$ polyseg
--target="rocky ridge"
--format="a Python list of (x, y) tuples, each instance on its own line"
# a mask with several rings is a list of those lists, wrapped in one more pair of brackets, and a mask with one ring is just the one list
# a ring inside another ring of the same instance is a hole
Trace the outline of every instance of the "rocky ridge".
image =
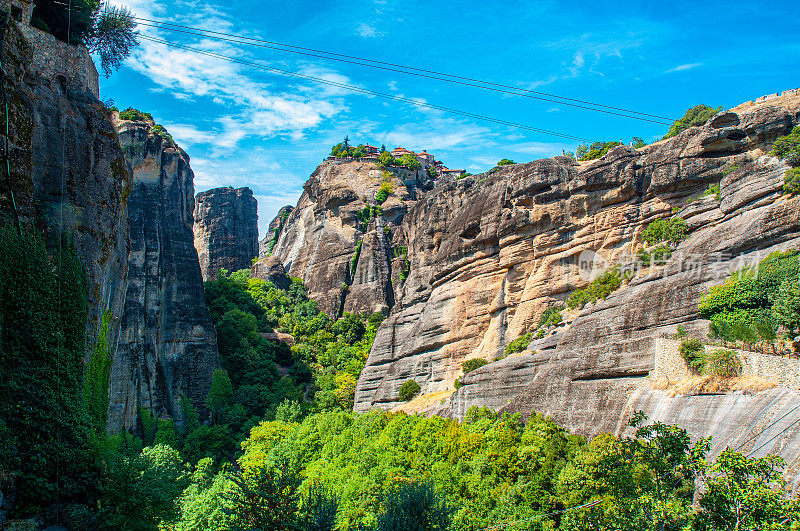
[[(673, 138), (637, 150), (621, 145), (599, 160), (579, 164), (562, 157), (509, 166), (491, 173), (458, 180), (442, 179), (409, 210), (401, 226), (412, 270), (388, 319), (381, 326), (356, 390), (355, 410), (398, 407), (399, 385), (413, 378), (427, 395), (451, 391), (465, 359), (480, 358), (493, 362), (461, 378), (462, 387), (431, 412), (460, 418), (472, 404), (528, 414), (535, 409), (578, 433), (620, 432), (635, 407), (660, 420), (684, 422), (697, 435), (714, 435), (719, 442), (732, 443), (731, 426), (741, 426), (742, 439), (773, 416), (778, 419), (798, 393), (788, 390), (737, 398), (674, 398), (651, 387), (646, 377), (653, 368), (653, 338), (674, 331), (680, 325), (703, 334), (708, 324), (697, 319), (697, 300), (706, 289), (746, 262), (755, 262), (772, 250), (800, 247), (800, 199), (781, 195), (786, 164), (768, 154), (773, 140), (800, 123), (800, 91), (792, 92), (739, 106)], [(549, 306), (562, 304), (572, 291), (589, 283), (580, 260), (586, 256), (602, 255), (604, 264), (630, 262), (641, 245), (643, 228), (653, 220), (674, 214), (686, 219), (690, 233), (665, 267), (644, 271), (608, 298), (577, 312), (557, 334), (533, 343), (523, 355), (502, 359), (507, 343), (536, 328), (539, 316)], [(800, 467), (800, 427), (795, 426), (758, 451), (782, 453)], [(773, 405), (769, 414), (755, 415), (764, 399)], [(703, 192), (719, 182), (720, 200)]]
[(169, 416), (181, 421), (180, 401), (182, 396), (188, 397), (203, 415), (213, 372), (219, 365), (215, 331), (206, 304), (197, 252), (194, 246), (193, 224), (194, 198), (193, 174), (188, 155), (165, 134), (154, 130), (154, 124), (144, 121), (129, 121), (117, 119), (115, 123), (133, 183), (127, 206), (130, 238), (129, 273), (117, 347), (112, 363), (110, 383), (109, 431), (114, 432), (135, 426), (139, 407), (147, 408), (157, 417)]
[(258, 245), (257, 202), (251, 189), (247, 187), (238, 188), (222, 187), (198, 193), (195, 199), (194, 216), (194, 244), (198, 254), (203, 279), (213, 278), (220, 269), (232, 271), (249, 268), (259, 252)]
[[(400, 172), (395, 174), (381, 170), (375, 162), (329, 162), (318, 167), (304, 186), (304, 191), (296, 206), (288, 215), (271, 253), (281, 261), (291, 276), (302, 278), (308, 288), (309, 297), (318, 301), (322, 310), (331, 315), (339, 315), (343, 312), (373, 312), (388, 311), (400, 294), (407, 269), (405, 256), (406, 238), (400, 227), (406, 212), (417, 200), (426, 184), (421, 174)], [(383, 203), (379, 204), (374, 197), (385, 179), (391, 183), (393, 191)]]

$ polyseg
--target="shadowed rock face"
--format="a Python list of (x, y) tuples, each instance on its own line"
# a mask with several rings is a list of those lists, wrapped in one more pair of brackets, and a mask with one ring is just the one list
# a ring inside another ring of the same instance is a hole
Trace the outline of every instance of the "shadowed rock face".
[(139, 406), (148, 408), (157, 416), (170, 416), (182, 421), (179, 403), (181, 395), (188, 397), (203, 415), (213, 372), (218, 366), (215, 331), (206, 306), (197, 253), (194, 247), (193, 226), (194, 195), (193, 178), (188, 156), (169, 139), (153, 132), (148, 122), (117, 121), (118, 133), (133, 180), (133, 188), (128, 199), (128, 211), (131, 243), (127, 292), (121, 321), (119, 342), (111, 370), (109, 431), (135, 426)]
[(281, 208), (275, 217), (270, 223), (265, 237), (259, 243), (259, 257), (265, 257), (271, 254), (274, 246), (286, 223), (286, 221), (294, 208), (290, 205), (286, 205)]
[(251, 267), (253, 259), (258, 256), (258, 227), (257, 202), (253, 195), (252, 190), (246, 187), (235, 189), (231, 187), (223, 187), (202, 192), (196, 195), (194, 214), (194, 244), (198, 254), (203, 279), (213, 278), (218, 271), (223, 268), (229, 271), (235, 271)]
[[(62, 87), (56, 79), (45, 79), (30, 69), (34, 51), (12, 20), (2, 29), (4, 86), (8, 107), (10, 182), (21, 225), (34, 226), (43, 233), (51, 249), (62, 231), (73, 237), (88, 280), (89, 315), (87, 321), (87, 348), (91, 351), (104, 312), (110, 309), (115, 318), (121, 315), (127, 266), (128, 238), (125, 202), (131, 187), (131, 181), (109, 112), (93, 95), (69, 81)], [(8, 222), (15, 222), (8, 180), (4, 178), (0, 190), (0, 218)], [(116, 323), (112, 323), (109, 339), (112, 344), (117, 330)]]
[[(639, 150), (618, 146), (602, 159), (578, 165), (562, 157), (505, 167), (494, 173), (456, 181), (443, 180), (410, 209), (402, 224), (412, 271), (388, 319), (382, 324), (356, 389), (355, 410), (398, 406), (398, 389), (407, 379), (417, 380), (425, 394), (453, 389), (453, 380), (461, 375), (461, 362), (470, 358), (496, 359), (511, 341), (536, 327), (540, 313), (589, 282), (577, 264), (582, 251), (598, 252), (609, 261), (627, 261), (641, 245), (643, 230), (651, 220), (676, 214), (686, 219), (690, 233), (666, 267), (643, 272), (606, 300), (585, 308), (557, 335), (533, 344), (525, 354), (491, 363), (460, 378), (464, 385), (434, 413), (460, 418), (472, 404), (528, 413), (535, 410), (579, 433), (619, 432), (635, 407), (661, 420), (682, 422), (696, 434), (729, 437), (730, 422), (761, 422), (753, 412), (763, 398), (738, 398), (734, 409), (722, 398), (671, 399), (661, 391), (654, 391), (645, 379), (653, 365), (653, 338), (682, 324), (689, 330), (707, 330), (707, 323), (698, 320), (697, 303), (701, 293), (742, 263), (731, 259), (742, 255), (745, 261), (755, 262), (771, 250), (800, 247), (800, 199), (780, 195), (786, 164), (767, 154), (773, 140), (800, 123), (800, 94), (795, 93), (738, 107), (676, 137)], [(761, 450), (780, 451), (795, 460), (800, 452), (800, 424)], [(703, 193), (710, 184), (721, 183), (721, 201)], [(794, 454), (781, 449), (789, 437)], [(710, 421), (706, 409), (720, 416)], [(689, 270), (697, 262), (704, 267)]]
[[(327, 163), (318, 167), (304, 186), (304, 191), (297, 205), (288, 216), (272, 250), (272, 255), (278, 258), (291, 276), (302, 278), (308, 288), (309, 296), (318, 302), (322, 310), (331, 315), (338, 315), (344, 312), (370, 312), (389, 311), (402, 288), (400, 273), (405, 263), (404, 253), (405, 237), (400, 225), (409, 207), (415, 203), (423, 177), (417, 180), (411, 175), (405, 176), (406, 181), (391, 175), (393, 192), (381, 206), (373, 198), (386, 176), (374, 163), (350, 162), (341, 164)], [(380, 207), (380, 215), (370, 215), (370, 207)]]
[(284, 267), (276, 257), (270, 256), (258, 259), (251, 267), (251, 278), (257, 278), (268, 281), (275, 285), (278, 289), (288, 290), (291, 284), (290, 278), (286, 274)]

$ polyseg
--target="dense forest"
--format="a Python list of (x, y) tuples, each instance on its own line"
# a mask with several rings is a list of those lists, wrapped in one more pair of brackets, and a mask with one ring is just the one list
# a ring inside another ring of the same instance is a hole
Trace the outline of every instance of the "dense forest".
[[(560, 529), (565, 530), (614, 529), (643, 530), (800, 529), (800, 502), (783, 497), (782, 462), (776, 457), (750, 458), (728, 449), (712, 463), (707, 460), (708, 440), (692, 441), (684, 429), (659, 423), (649, 424), (638, 413), (631, 421), (632, 437), (599, 436), (588, 442), (536, 414), (528, 420), (473, 407), (463, 422), (381, 411), (352, 413), (353, 390), (383, 315), (346, 315), (336, 321), (318, 310), (297, 278), (286, 292), (263, 280), (249, 278), (248, 270), (222, 274), (205, 285), (207, 301), (217, 329), (222, 368), (216, 371), (206, 405), (211, 415), (203, 420), (189, 401), (184, 400), (182, 422), (154, 418), (142, 410), (139, 425), (132, 433), (107, 434), (105, 428), (108, 376), (107, 320), (88, 362), (83, 361), (86, 306), (83, 268), (67, 235), (50, 254), (39, 236), (4, 228), (1, 235), (5, 251), (0, 258), (2, 345), (0, 391), (0, 477), (16, 517), (32, 515), (78, 529), (195, 530), (205, 529), (398, 530)], [(292, 335), (293, 346), (265, 338), (275, 330)]]

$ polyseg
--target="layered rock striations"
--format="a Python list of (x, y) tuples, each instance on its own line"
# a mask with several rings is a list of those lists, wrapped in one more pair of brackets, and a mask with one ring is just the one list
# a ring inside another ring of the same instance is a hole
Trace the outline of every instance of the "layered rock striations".
[[(731, 432), (738, 423), (742, 442), (753, 429), (781, 416), (798, 393), (788, 390), (731, 399), (723, 397), (670, 398), (665, 392), (653, 390), (646, 377), (653, 368), (653, 339), (663, 333), (674, 333), (678, 325), (702, 333), (708, 326), (697, 318), (697, 302), (702, 293), (744, 263), (755, 263), (773, 249), (800, 248), (800, 198), (781, 195), (786, 164), (768, 154), (773, 140), (800, 123), (800, 93), (793, 91), (721, 113), (704, 126), (692, 128), (676, 137), (636, 150), (622, 145), (599, 160), (580, 164), (563, 157), (505, 167), (496, 172), (455, 181), (443, 179), (410, 209), (401, 226), (411, 265), (410, 275), (388, 319), (381, 326), (356, 390), (355, 410), (397, 407), (399, 386), (413, 378), (426, 394), (450, 391), (465, 359), (482, 358), (490, 362), (503, 355), (506, 344), (535, 328), (541, 313), (590, 281), (580, 262), (599, 254), (605, 263), (630, 263), (642, 244), (642, 232), (649, 222), (675, 214), (686, 219), (690, 236), (678, 246), (667, 266), (640, 271), (627, 285), (604, 300), (583, 309), (556, 335), (535, 343), (523, 355), (499, 360), (460, 378), (463, 385), (436, 413), (459, 417), (473, 404), (527, 413), (535, 410), (580, 433), (619, 432), (634, 409), (641, 409), (659, 420), (683, 422), (699, 435), (714, 435), (720, 444), (737, 440)], [(758, 450), (780, 452), (800, 466), (800, 423)], [(703, 192), (719, 182), (721, 198)]]
[(111, 432), (135, 426), (139, 407), (149, 408), (156, 417), (168, 416), (181, 420), (180, 399), (187, 396), (203, 415), (213, 372), (219, 366), (214, 327), (207, 309), (193, 231), (194, 194), (193, 177), (188, 155), (165, 134), (154, 129), (152, 122), (117, 120), (119, 140), (125, 151), (128, 170), (133, 178), (133, 186), (128, 199), (128, 214), (130, 230), (130, 250), (128, 280), (124, 310), (121, 316), (120, 335), (111, 370), (109, 428)]
[[(379, 169), (377, 164), (369, 162), (330, 162), (318, 167), (304, 186), (304, 191), (297, 205), (289, 214), (271, 252), (283, 263), (290, 276), (302, 278), (308, 288), (309, 296), (318, 301), (322, 310), (331, 315), (339, 315), (343, 312), (375, 312), (386, 311), (393, 306), (396, 297), (402, 289), (405, 265), (405, 236), (400, 227), (406, 213), (421, 194), (419, 187), (423, 184), (417, 175), (399, 175)], [(393, 192), (381, 204), (375, 197), (383, 182), (389, 182)]]
[(251, 189), (247, 187), (235, 189), (231, 187), (224, 187), (201, 192), (195, 197), (194, 218), (194, 245), (197, 250), (201, 271), (204, 279), (213, 278), (220, 269), (234, 271), (250, 267), (254, 258), (259, 255), (257, 202)]

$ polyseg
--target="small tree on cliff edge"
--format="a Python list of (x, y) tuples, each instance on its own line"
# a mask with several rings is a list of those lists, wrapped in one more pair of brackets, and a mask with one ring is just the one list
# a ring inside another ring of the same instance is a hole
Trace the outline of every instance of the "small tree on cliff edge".
[(108, 77), (121, 66), (122, 61), (131, 55), (132, 49), (139, 44), (135, 21), (132, 14), (127, 8), (105, 5), (99, 12), (95, 20), (94, 30), (86, 43), (90, 51), (99, 54), (101, 61), (101, 67), (105, 76)]
[(97, 0), (71, 0), (71, 15), (68, 19), (68, 11), (63, 4), (50, 1), (38, 2), (34, 8), (31, 25), (49, 33), (63, 41), (67, 41), (71, 44), (85, 44), (90, 51), (99, 54), (104, 75), (108, 77), (119, 68), (123, 60), (129, 56), (133, 48), (139, 44), (135, 21), (132, 13), (126, 8), (107, 5)]

